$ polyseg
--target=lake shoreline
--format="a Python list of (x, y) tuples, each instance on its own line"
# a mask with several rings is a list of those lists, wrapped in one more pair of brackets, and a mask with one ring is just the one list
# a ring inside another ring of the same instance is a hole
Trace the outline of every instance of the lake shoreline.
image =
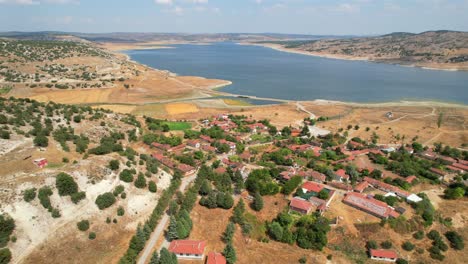
[(312, 52), (291, 48), (287, 48), (282, 45), (278, 44), (268, 43), (258, 43), (240, 42), (236, 44), (243, 45), (258, 46), (272, 49), (283, 52), (298, 54), (316, 57), (331, 59), (353, 61), (363, 61), (368, 62), (385, 64), (402, 66), (403, 67), (413, 67), (422, 69), (427, 70), (444, 71), (455, 72), (467, 72), (468, 70), (462, 69), (452, 68), (448, 68), (441, 66), (434, 65), (430, 66), (429, 65), (407, 64), (387, 61), (381, 60), (375, 60), (368, 57), (349, 56), (338, 54), (331, 54)]
[[(267, 100), (285, 103), (298, 102), (304, 102), (331, 106), (334, 105), (346, 105), (360, 107), (377, 107), (400, 106), (411, 106), (430, 107), (434, 106), (439, 107), (445, 107), (468, 108), (468, 105), (463, 103), (446, 101), (416, 100), (400, 100), (377, 102), (360, 102), (346, 101), (322, 99), (302, 100), (285, 99), (272, 97), (270, 98), (259, 96), (237, 94), (224, 91), (222, 89), (234, 83), (228, 80), (224, 80), (224, 83), (205, 88), (202, 90), (214, 92), (211, 94), (206, 94), (208, 98), (222, 94), (222, 95), (235, 97), (242, 101), (243, 98), (253, 100)], [(126, 56), (128, 61), (144, 66), (152, 70), (163, 72), (167, 72), (171, 76), (177, 76), (179, 75), (168, 70), (157, 69), (135, 60), (125, 51), (137, 50), (139, 49), (127, 49), (125, 50), (115, 51)], [(239, 43), (237, 44), (244, 45), (259, 46), (267, 48), (271, 48), (280, 51), (318, 57), (324, 57), (314, 55), (307, 52), (300, 51), (294, 52), (294, 51), (278, 49), (262, 45)], [(327, 58), (340, 60), (342, 58), (325, 57)], [(358, 61), (366, 61), (361, 59), (354, 59)], [(208, 78), (203, 76), (198, 76), (202, 78)]]

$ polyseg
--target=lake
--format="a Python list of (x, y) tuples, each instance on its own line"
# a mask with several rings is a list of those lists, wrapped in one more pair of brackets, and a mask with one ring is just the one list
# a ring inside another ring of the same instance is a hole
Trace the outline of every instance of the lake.
[(209, 45), (174, 45), (169, 49), (134, 50), (126, 52), (133, 60), (157, 69), (165, 69), (180, 75), (189, 75), (228, 80), (234, 83), (221, 89), (229, 93), (263, 97), (296, 100), (311, 100), (320, 99), (350, 102), (383, 102), (407, 100), (418, 101), (424, 101), (428, 100), (468, 104), (468, 72), (441, 71), (362, 61), (351, 61), (323, 58), (279, 51), (268, 48), (257, 46), (238, 45), (234, 43), (216, 43)]

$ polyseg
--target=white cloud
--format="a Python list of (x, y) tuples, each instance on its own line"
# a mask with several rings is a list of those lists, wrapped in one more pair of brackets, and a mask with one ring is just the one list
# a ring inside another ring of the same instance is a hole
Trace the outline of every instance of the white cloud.
[(40, 4), (40, 2), (32, 0), (0, 0), (0, 4), (9, 4), (26, 5), (35, 5)]
[(338, 7), (336, 9), (337, 11), (347, 13), (355, 13), (360, 11), (360, 7), (357, 5), (346, 3), (345, 3), (338, 5)]
[(189, 2), (195, 4), (204, 4), (208, 3), (208, 0), (186, 0)]
[(78, 4), (80, 3), (79, 0), (45, 0), (46, 3), (55, 4)]
[(171, 5), (173, 4), (173, 0), (155, 0), (153, 1), (157, 4), (164, 5)]

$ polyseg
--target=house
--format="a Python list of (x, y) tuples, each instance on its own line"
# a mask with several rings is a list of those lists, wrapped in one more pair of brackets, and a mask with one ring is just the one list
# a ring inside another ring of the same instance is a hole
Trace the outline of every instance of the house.
[(362, 193), (369, 185), (369, 183), (367, 181), (363, 181), (361, 182), (354, 187), (354, 191), (360, 193)]
[(304, 144), (300, 145), (291, 145), (287, 146), (287, 148), (294, 152), (304, 152), (308, 150), (312, 149), (313, 146), (308, 144)]
[(452, 166), (458, 169), (463, 171), (468, 172), (468, 165), (460, 163), (453, 163)]
[(201, 144), (199, 140), (188, 140), (187, 142), (187, 146), (189, 146), (193, 148), (199, 149), (201, 146)]
[(202, 144), (204, 145), (201, 145), (201, 149), (204, 151), (209, 152), (215, 152), (216, 150), (216, 148), (212, 146), (206, 144)]
[(349, 191), (353, 190), (352, 186), (339, 182), (332, 182), (328, 183), (329, 185), (338, 189), (340, 189), (344, 190)]
[(290, 211), (294, 211), (303, 214), (309, 214), (311, 211), (313, 206), (312, 205), (310, 202), (302, 198), (298, 197), (294, 197), (291, 199), (290, 206)]
[(192, 240), (173, 240), (170, 244), (168, 248), (169, 251), (175, 254), (178, 258), (185, 259), (200, 259), (200, 260), (204, 258), (204, 253), (206, 245), (206, 241)]
[(411, 184), (412, 183), (414, 183), (412, 182), (418, 178), (414, 175), (412, 175), (407, 177), (406, 176), (405, 181)]
[(385, 115), (388, 119), (392, 119), (393, 117), (393, 113), (391, 112), (387, 112)]
[(289, 169), (280, 173), (281, 178), (285, 180), (289, 180), (294, 176), (295, 176), (297, 172), (295, 168), (293, 167), (289, 167)]
[(268, 127), (266, 126), (262, 123), (256, 123), (252, 124), (245, 125), (250, 129), (251, 133), (263, 132), (268, 131)]
[(251, 152), (245, 151), (243, 153), (239, 155), (239, 159), (240, 158), (244, 161), (249, 162), (252, 156), (250, 153)]
[(400, 214), (393, 209), (393, 208), (389, 206), (384, 202), (375, 199), (370, 195), (366, 195), (354, 192), (348, 192), (343, 200), (343, 204), (344, 203), (375, 216), (384, 219), (388, 219), (389, 217), (393, 218), (397, 218)]
[(225, 264), (227, 263), (225, 258), (221, 253), (211, 252), (210, 252), (207, 257), (206, 264)]
[(324, 185), (314, 182), (308, 181), (304, 183), (301, 188), (304, 193), (310, 193), (308, 192), (319, 193), (323, 188), (324, 190)]
[(396, 186), (368, 177), (364, 177), (364, 179), (363, 180), (368, 182), (372, 187), (379, 189), (386, 192), (392, 192), (399, 196), (399, 197), (406, 198), (410, 195), (410, 193), (406, 191), (401, 189)]
[(185, 164), (180, 164), (177, 166), (177, 170), (178, 168), (184, 175), (185, 176), (193, 175), (196, 171), (197, 170), (193, 167), (189, 165)]
[(40, 168), (43, 168), (48, 165), (48, 163), (47, 159), (43, 158), (41, 158), (33, 160), (33, 163)]
[(335, 180), (342, 182), (346, 180), (346, 181), (349, 180), (349, 175), (347, 175), (345, 170), (344, 169), (340, 169), (336, 171), (335, 174), (336, 175)]
[(214, 138), (213, 140), (210, 136), (202, 135), (201, 134), (200, 139), (209, 143), (210, 143), (214, 142)]
[(227, 172), (227, 169), (224, 167), (219, 167), (215, 169), (214, 172), (218, 174), (223, 174)]
[(301, 133), (302, 131), (298, 129), (293, 129), (291, 132), (291, 136), (294, 137), (298, 137)]
[(312, 170), (308, 170), (304, 171), (300, 171), (296, 174), (304, 178), (308, 178), (311, 180), (318, 182), (322, 182), (326, 181), (326, 176), (323, 174), (319, 172)]
[(408, 200), (406, 201), (417, 203), (423, 200), (423, 199), (419, 197), (419, 196), (415, 194), (413, 194), (409, 195), (406, 199)]
[(170, 152), (178, 153), (182, 152), (185, 148), (186, 145), (185, 144), (182, 144), (175, 146), (168, 149), (167, 151)]
[(162, 144), (157, 142), (153, 142), (151, 145), (156, 148), (161, 150), (166, 151), (170, 149), (171, 147), (170, 145), (166, 144)]
[(447, 173), (439, 169), (435, 168), (430, 168), (430, 171), (440, 176), (445, 177)]
[(398, 256), (396, 252), (392, 250), (376, 249), (371, 249), (369, 250), (370, 258), (373, 260), (378, 260), (392, 262), (396, 262), (398, 258)]

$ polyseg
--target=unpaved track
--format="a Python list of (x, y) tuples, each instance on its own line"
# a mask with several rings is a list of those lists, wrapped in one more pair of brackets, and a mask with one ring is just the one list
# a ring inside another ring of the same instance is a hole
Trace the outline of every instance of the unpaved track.
[[(168, 214), (164, 214), (164, 215), (151, 235), (150, 238), (145, 246), (141, 255), (137, 262), (137, 264), (143, 264), (147, 263), (147, 261), (150, 255), (152, 255), (153, 249), (155, 247), (156, 243), (163, 234), (169, 220), (169, 216)], [(194, 181), (198, 172), (193, 175), (194, 176), (187, 177), (182, 179), (182, 182), (179, 188), (179, 191), (184, 192), (186, 188), (190, 183)]]

